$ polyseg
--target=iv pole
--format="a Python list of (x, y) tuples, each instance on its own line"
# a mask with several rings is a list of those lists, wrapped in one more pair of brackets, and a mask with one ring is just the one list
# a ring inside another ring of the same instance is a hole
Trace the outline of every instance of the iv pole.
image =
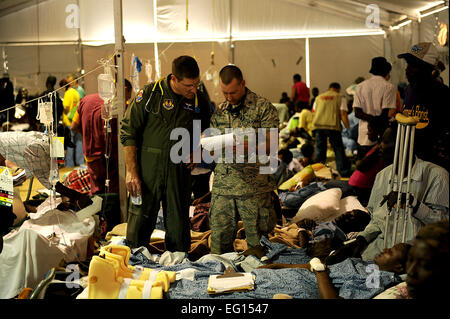
[[(123, 27), (122, 0), (114, 0), (114, 18), (115, 40), (115, 51), (117, 52), (116, 56), (117, 74), (116, 90), (118, 105), (118, 125), (120, 126), (125, 111), (124, 98), (124, 46)], [(127, 194), (125, 180), (125, 165), (123, 147), (119, 141), (118, 146), (118, 156), (119, 164), (118, 162), (119, 176), (119, 196), (120, 204), (121, 222), (127, 222), (128, 215)], [(117, 134), (121, 134), (119, 129)], [(120, 141), (120, 135), (117, 140)]]

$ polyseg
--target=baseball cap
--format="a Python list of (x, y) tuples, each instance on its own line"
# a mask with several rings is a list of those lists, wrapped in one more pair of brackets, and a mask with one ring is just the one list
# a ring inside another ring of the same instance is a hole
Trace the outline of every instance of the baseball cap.
[(435, 46), (430, 42), (422, 42), (412, 46), (409, 52), (398, 55), (398, 58), (404, 58), (408, 63), (412, 63), (421, 64), (425, 66), (433, 69), (438, 62), (438, 52)]

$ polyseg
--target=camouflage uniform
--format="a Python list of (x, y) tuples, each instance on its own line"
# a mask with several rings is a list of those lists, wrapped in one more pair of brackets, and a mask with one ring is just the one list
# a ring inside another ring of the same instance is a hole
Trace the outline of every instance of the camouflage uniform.
[[(276, 187), (275, 181), (272, 174), (260, 174), (259, 168), (269, 164), (255, 163), (249, 163), (248, 159), (243, 163), (232, 163), (218, 162), (215, 168), (210, 211), (211, 241), (211, 253), (219, 254), (233, 251), (233, 243), (237, 229), (238, 216), (243, 220), (248, 248), (254, 247), (259, 244), (261, 235), (266, 234), (272, 230), (276, 223), (276, 215), (271, 194)], [(223, 135), (226, 128), (254, 128), (255, 132), (259, 128), (277, 128), (279, 120), (276, 108), (266, 99), (257, 95), (247, 88), (242, 108), (237, 116), (233, 116), (228, 108), (227, 101), (220, 104), (211, 118), (211, 127), (220, 129)]]

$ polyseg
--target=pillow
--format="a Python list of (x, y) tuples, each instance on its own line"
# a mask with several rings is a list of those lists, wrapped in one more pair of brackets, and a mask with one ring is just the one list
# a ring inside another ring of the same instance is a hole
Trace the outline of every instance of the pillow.
[(355, 209), (364, 211), (368, 213), (369, 215), (369, 212), (359, 201), (356, 196), (349, 196), (342, 198), (340, 201), (340, 208), (339, 215), (343, 214), (347, 212)]
[(279, 190), (288, 190), (293, 186), (300, 184), (301, 188), (309, 184), (314, 178), (315, 177), (313, 168), (311, 166), (307, 166), (299, 172), (297, 173), (291, 178), (286, 181), (282, 184), (280, 185)]
[(333, 179), (332, 174), (331, 168), (327, 167), (325, 167), (318, 170), (315, 170), (315, 176), (318, 178), (329, 180)]
[(342, 194), (341, 188), (331, 188), (318, 193), (311, 197), (306, 200), (299, 209), (292, 222), (297, 222), (304, 219), (311, 219), (317, 222), (324, 222), (332, 220), (338, 216), (340, 211), (340, 201)]
[(327, 168), (327, 166), (326, 166), (322, 163), (315, 163), (310, 165), (314, 171), (318, 171), (324, 168)]

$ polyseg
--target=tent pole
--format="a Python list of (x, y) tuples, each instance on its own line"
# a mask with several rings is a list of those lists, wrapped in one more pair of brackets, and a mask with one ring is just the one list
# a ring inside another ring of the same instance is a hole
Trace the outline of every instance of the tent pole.
[[(122, 4), (122, 0), (114, 0), (114, 18), (115, 40), (115, 45), (117, 69), (117, 84), (118, 118), (118, 126), (122, 120), (125, 109), (124, 100), (124, 46), (123, 27)], [(123, 147), (121, 143), (118, 143), (119, 177), (119, 192), (120, 206), (121, 222), (127, 222), (127, 194), (125, 182), (125, 165)], [(120, 134), (120, 130), (118, 130), (118, 135)], [(118, 140), (120, 141), (120, 136), (118, 136)]]
[(230, 51), (230, 63), (234, 64), (235, 62), (235, 45), (232, 39), (232, 0), (229, 0), (229, 33)]
[(153, 10), (154, 30), (154, 46), (155, 66), (155, 80), (159, 80), (161, 76), (161, 71), (159, 57), (158, 47), (158, 43), (157, 14), (157, 0), (153, 0)]
[(306, 73), (306, 83), (308, 88), (310, 88), (310, 40), (309, 38), (305, 38), (305, 53), (306, 59), (305, 63)]
[[(84, 75), (84, 60), (82, 44), (81, 35), (81, 28), (78, 24), (78, 30), (77, 28), (78, 34), (78, 45), (77, 43), (78, 48), (79, 58), (79, 69), (78, 71), (80, 75)], [(79, 0), (77, 0), (77, 5), (79, 9), (80, 5)], [(84, 83), (78, 83), (83, 86), (84, 86)], [(84, 81), (84, 79), (81, 80)]]

